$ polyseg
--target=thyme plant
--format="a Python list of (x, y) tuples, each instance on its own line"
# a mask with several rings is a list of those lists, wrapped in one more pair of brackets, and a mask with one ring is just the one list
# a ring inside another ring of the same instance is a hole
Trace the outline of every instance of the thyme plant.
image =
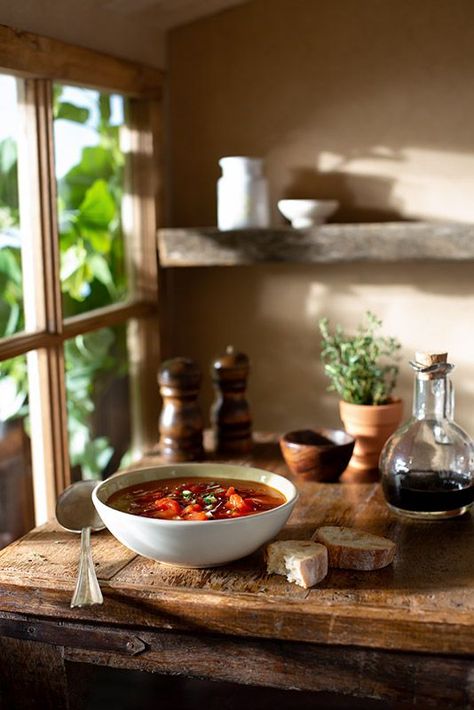
[(329, 321), (326, 317), (319, 320), (319, 328), (322, 338), (321, 360), (324, 366), (324, 371), (331, 383), (328, 390), (337, 392), (343, 400), (350, 403), (366, 405), (379, 405), (387, 403), (396, 384), (398, 374), (397, 355), (401, 345), (399, 341), (392, 337), (386, 337), (378, 334), (383, 322), (368, 310), (364, 322), (360, 324), (355, 335), (348, 335), (339, 324), (331, 333)]

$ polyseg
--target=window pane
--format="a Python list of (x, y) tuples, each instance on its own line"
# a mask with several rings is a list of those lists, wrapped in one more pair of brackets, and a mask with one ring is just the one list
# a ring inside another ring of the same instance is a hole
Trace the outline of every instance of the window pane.
[(34, 526), (34, 512), (30, 444), (28, 433), (28, 394), (26, 356), (0, 362), (0, 548), (5, 546), (25, 533)]
[(128, 358), (126, 344), (126, 324), (112, 328), (105, 328), (78, 336), (66, 342), (65, 346), (68, 423), (70, 457), (74, 480), (94, 478), (100, 479), (117, 470), (130, 445), (130, 406), (129, 399)]
[(24, 329), (23, 301), (22, 296), (21, 245), (19, 226), (18, 185), (17, 172), (17, 134), (19, 121), (16, 79), (10, 76), (0, 74), (0, 337), (7, 336)]
[(75, 87), (56, 85), (54, 89), (54, 113), (55, 163), (58, 191), (58, 216), (60, 237), (61, 278), (64, 318), (123, 300), (127, 295), (127, 283), (121, 213), (121, 206), (124, 184), (124, 156), (120, 148), (120, 129), (124, 124), (124, 100), (121, 96)]

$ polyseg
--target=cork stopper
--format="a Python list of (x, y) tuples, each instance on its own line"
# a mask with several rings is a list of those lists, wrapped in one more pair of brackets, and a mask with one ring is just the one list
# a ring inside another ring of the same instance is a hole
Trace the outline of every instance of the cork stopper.
[[(426, 380), (437, 379), (446, 375), (453, 367), (447, 363), (448, 353), (435, 353), (420, 351), (415, 352), (415, 360), (413, 364), (418, 373), (419, 378)], [(424, 372), (424, 368), (433, 370)], [(435, 366), (440, 365), (440, 367)]]
[(427, 367), (439, 363), (443, 363), (447, 362), (448, 353), (437, 353), (423, 352), (417, 351), (415, 354), (415, 361), (422, 366)]

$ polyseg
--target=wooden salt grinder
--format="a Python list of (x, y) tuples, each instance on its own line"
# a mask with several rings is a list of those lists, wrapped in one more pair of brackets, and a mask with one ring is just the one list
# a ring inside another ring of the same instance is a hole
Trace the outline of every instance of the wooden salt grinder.
[(196, 363), (189, 359), (182, 357), (177, 357), (163, 362), (158, 375), (158, 381), (163, 401), (163, 406), (159, 420), (160, 442), (160, 454), (167, 460), (173, 462), (199, 460), (204, 457), (203, 440), (203, 419), (197, 398), (201, 382), (201, 373)]
[(252, 447), (252, 425), (249, 406), (245, 396), (246, 385), (249, 372), (249, 359), (244, 353), (236, 352), (233, 346), (228, 346), (225, 353), (217, 358), (212, 364), (211, 373), (216, 393), (216, 397), (211, 409), (211, 420), (215, 434), (216, 450), (220, 453), (233, 453), (237, 454), (248, 452)]

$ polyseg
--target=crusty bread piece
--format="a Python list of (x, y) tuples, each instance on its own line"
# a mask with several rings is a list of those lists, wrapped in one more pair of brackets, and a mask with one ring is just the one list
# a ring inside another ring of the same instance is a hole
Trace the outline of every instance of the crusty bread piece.
[(373, 570), (383, 568), (393, 561), (396, 549), (396, 545), (389, 539), (359, 530), (345, 527), (329, 526), (320, 528), (316, 531), (315, 539), (327, 547), (330, 567), (360, 570)]
[(327, 575), (328, 567), (328, 554), (325, 546), (308, 540), (303, 541), (297, 540), (285, 540), (271, 543), (266, 547), (267, 567), (268, 573), (274, 573), (286, 576), (289, 582), (293, 582), (305, 588), (311, 587), (318, 583)]

